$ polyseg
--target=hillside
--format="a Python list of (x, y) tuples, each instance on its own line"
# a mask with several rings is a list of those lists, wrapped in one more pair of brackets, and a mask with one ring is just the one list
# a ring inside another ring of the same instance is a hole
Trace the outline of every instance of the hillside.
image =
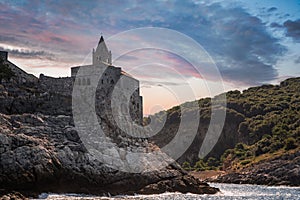
[[(202, 171), (200, 170), (217, 169), (224, 170), (229, 174), (234, 174), (235, 176), (228, 175), (218, 180), (221, 182), (236, 182), (266, 184), (277, 184), (300, 185), (300, 181), (294, 181), (296, 176), (299, 180), (300, 176), (300, 158), (299, 154), (300, 146), (300, 78), (290, 78), (280, 83), (280, 85), (266, 85), (250, 88), (242, 92), (238, 91), (231, 91), (226, 93), (227, 100), (226, 117), (224, 128), (218, 141), (213, 149), (203, 160), (199, 160), (198, 155), (202, 142), (207, 130), (210, 120), (211, 98), (200, 99), (198, 102), (200, 107), (200, 120), (197, 134), (192, 144), (188, 149), (178, 160), (186, 169)], [(164, 145), (173, 138), (180, 122), (180, 107), (178, 106), (167, 111), (167, 121), (165, 126), (161, 132), (151, 139), (160, 146)], [(268, 175), (269, 179), (256, 178), (260, 174), (263, 176)], [(278, 173), (268, 174), (277, 169)], [(247, 174), (250, 178), (247, 179), (243, 174)], [(288, 174), (284, 179), (282, 174)], [(157, 113), (154, 118), (160, 116)]]

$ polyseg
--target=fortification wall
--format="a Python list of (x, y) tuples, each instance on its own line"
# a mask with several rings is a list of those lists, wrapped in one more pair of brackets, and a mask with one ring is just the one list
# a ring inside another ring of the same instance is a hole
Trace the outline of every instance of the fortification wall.
[(9, 60), (8, 59), (8, 52), (4, 51), (0, 51), (0, 59), (4, 60), (5, 61)]
[(39, 84), (41, 88), (42, 89), (49, 92), (56, 93), (57, 93), (68, 96), (68, 95), (72, 95), (74, 79), (73, 77), (69, 77), (55, 78), (43, 75), (42, 73), (39, 78)]
[(9, 68), (14, 72), (15, 76), (15, 78), (18, 82), (22, 84), (29, 83), (36, 83), (38, 80), (38, 78), (31, 74), (29, 74), (24, 71), (18, 67), (14, 64), (9, 61), (5, 61), (6, 64), (8, 64)]

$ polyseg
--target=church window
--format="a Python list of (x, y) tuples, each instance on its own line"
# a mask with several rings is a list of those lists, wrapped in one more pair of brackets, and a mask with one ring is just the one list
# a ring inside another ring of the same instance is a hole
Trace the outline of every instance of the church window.
[(104, 83), (102, 78), (101, 83), (102, 85)]
[(86, 85), (86, 79), (84, 77), (82, 80), (82, 85)]
[(114, 80), (111, 80), (111, 84), (114, 84)]
[(87, 85), (90, 85), (91, 83), (89, 77), (87, 80)]

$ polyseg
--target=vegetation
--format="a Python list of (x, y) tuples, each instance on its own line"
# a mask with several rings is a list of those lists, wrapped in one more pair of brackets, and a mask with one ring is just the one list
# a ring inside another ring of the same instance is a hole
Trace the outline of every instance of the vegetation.
[[(282, 155), (289, 151), (295, 151), (300, 150), (300, 78), (290, 78), (275, 86), (271, 85), (266, 85), (250, 88), (242, 92), (238, 91), (231, 91), (227, 93), (227, 110), (237, 112), (243, 119), (239, 125), (237, 130), (233, 130), (230, 136), (238, 136), (238, 141), (233, 148), (228, 148), (219, 156), (205, 158), (195, 162), (193, 169), (198, 170), (202, 170), (223, 168), (242, 168), (251, 165), (260, 160)], [(210, 119), (210, 108), (210, 98), (205, 98), (198, 101), (201, 108), (201, 119)]]

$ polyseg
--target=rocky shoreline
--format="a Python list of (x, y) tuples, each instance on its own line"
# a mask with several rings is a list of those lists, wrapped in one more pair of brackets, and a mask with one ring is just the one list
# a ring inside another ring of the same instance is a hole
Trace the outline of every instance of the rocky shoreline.
[(100, 195), (111, 194), (111, 195), (140, 193), (138, 194), (154, 194), (166, 192), (180, 192), (185, 193), (189, 192), (199, 194), (213, 194), (220, 191), (216, 188), (211, 187), (207, 184), (187, 174), (178, 164), (174, 163), (163, 169), (155, 171), (138, 174), (125, 173), (108, 167), (102, 163), (88, 155), (88, 153), (77, 134), (72, 127), (72, 117), (68, 116), (52, 116), (31, 114), (11, 115), (0, 114), (0, 178), (1, 191), (2, 195), (16, 190), (26, 197), (36, 197), (43, 192), (62, 193), (80, 193)]
[(282, 155), (274, 158), (265, 160), (253, 165), (244, 168), (240, 170), (234, 170), (226, 172), (218, 176), (206, 178), (205, 181), (211, 182), (224, 183), (247, 184), (251, 184), (275, 186), (285, 185), (286, 186), (300, 186), (300, 152), (295, 151), (289, 154)]
[(271, 159), (267, 159), (239, 170), (232, 170), (232, 169), (224, 171), (222, 170), (210, 170), (197, 172), (195, 171), (190, 172), (190, 176), (191, 175), (203, 181), (208, 182), (222, 183), (245, 184), (265, 185), (272, 186), (300, 186), (300, 152), (295, 151), (288, 154), (282, 155)]

